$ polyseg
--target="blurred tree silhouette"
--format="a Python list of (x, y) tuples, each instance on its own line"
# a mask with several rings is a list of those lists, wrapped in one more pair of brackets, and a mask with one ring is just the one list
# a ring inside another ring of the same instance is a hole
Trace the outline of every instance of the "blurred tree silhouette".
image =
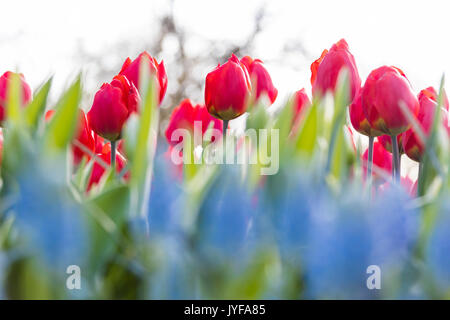
[[(189, 98), (196, 103), (203, 102), (203, 90), (205, 71), (210, 69), (214, 66), (227, 60), (231, 53), (241, 56), (246, 55), (253, 55), (255, 48), (255, 41), (264, 29), (264, 22), (267, 16), (267, 12), (265, 3), (256, 9), (253, 18), (252, 29), (243, 40), (230, 42), (213, 40), (204, 38), (199, 39), (192, 39), (199, 36), (188, 33), (178, 22), (174, 12), (175, 0), (171, 0), (167, 11), (151, 24), (157, 28), (150, 37), (147, 33), (141, 38), (127, 38), (114, 43), (111, 47), (105, 48), (105, 52), (92, 54), (87, 49), (83, 42), (79, 42), (76, 57), (82, 65), (89, 65), (89, 78), (85, 79), (88, 91), (85, 97), (85, 106), (88, 108), (96, 91), (102, 82), (109, 81), (119, 70), (130, 48), (137, 48), (136, 52), (146, 50), (159, 60), (164, 59), (169, 80), (168, 91), (162, 105), (161, 116), (161, 130), (164, 130), (171, 111), (182, 99)], [(306, 55), (300, 41), (291, 42), (282, 49), (288, 54), (294, 51)], [(164, 49), (169, 41), (171, 47), (177, 48), (174, 56), (168, 64)], [(198, 40), (202, 42), (201, 46), (208, 50), (191, 50), (192, 41), (198, 44)]]
[[(157, 20), (151, 23), (151, 28), (143, 31), (139, 34), (112, 43), (110, 47), (103, 48), (103, 52), (91, 52), (86, 44), (80, 40), (74, 58), (78, 64), (86, 66), (84, 71), (86, 91), (84, 97), (84, 108), (89, 109), (92, 102), (93, 96), (103, 82), (110, 81), (119, 70), (127, 55), (134, 59), (141, 51), (146, 50), (159, 61), (164, 60), (169, 81), (167, 92), (161, 107), (160, 133), (165, 130), (172, 109), (184, 99), (189, 98), (195, 103), (203, 103), (204, 97), (203, 87), (206, 73), (213, 69), (218, 63), (224, 63), (233, 52), (238, 56), (250, 55), (255, 56), (257, 52), (257, 42), (261, 40), (268, 28), (271, 18), (275, 21), (279, 16), (271, 17), (269, 10), (267, 4), (263, 2), (253, 13), (251, 26), (241, 39), (231, 41), (225, 40), (209, 39), (204, 36), (190, 32), (184, 27), (175, 14), (175, 6), (178, 0), (171, 0), (167, 6), (167, 10), (158, 14)], [(296, 71), (304, 71), (302, 65), (302, 59), (312, 60), (313, 58), (304, 47), (301, 37), (293, 39), (286, 38), (278, 56), (269, 61)], [(264, 62), (269, 62), (265, 58)]]

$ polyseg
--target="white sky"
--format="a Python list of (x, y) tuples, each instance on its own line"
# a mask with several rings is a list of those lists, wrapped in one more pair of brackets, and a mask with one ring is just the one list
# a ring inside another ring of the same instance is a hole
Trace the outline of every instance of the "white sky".
[[(326, 1), (317, 1), (266, 1), (269, 15), (265, 21), (264, 36), (257, 40), (257, 55), (267, 64), (282, 97), (295, 90), (305, 87), (309, 89), (309, 65), (322, 51), (341, 38), (346, 38), (355, 57), (362, 78), (366, 77), (370, 70), (384, 64), (395, 65), (403, 69), (417, 91), (429, 85), (438, 86), (440, 77), (444, 72), (450, 75), (449, 1), (438, 1)], [(167, 9), (167, 1), (82, 1), (26, 1), (22, 0), (10, 1), (2, 0), (0, 26), (0, 72), (11, 69), (23, 72), (31, 86), (35, 87), (51, 74), (55, 74), (56, 90), (64, 85), (67, 78), (85, 67), (74, 62), (76, 45), (81, 40), (94, 53), (124, 38), (139, 38), (139, 34), (151, 30), (153, 17)], [(221, 41), (243, 39), (251, 31), (253, 14), (263, 1), (257, 0), (230, 0), (224, 1), (200, 0), (176, 1), (175, 13), (182, 26), (190, 33)], [(280, 63), (277, 59), (282, 46), (291, 40), (301, 41), (309, 55), (306, 59), (300, 53), (289, 61)], [(169, 61), (171, 57), (159, 57)], [(126, 57), (118, 57), (121, 61)]]

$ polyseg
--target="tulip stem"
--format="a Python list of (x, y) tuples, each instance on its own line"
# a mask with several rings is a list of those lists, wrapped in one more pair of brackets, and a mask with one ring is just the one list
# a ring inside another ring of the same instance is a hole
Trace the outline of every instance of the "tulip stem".
[(115, 176), (116, 154), (116, 141), (110, 141), (111, 145), (111, 166), (114, 173)]
[(417, 186), (417, 190), (416, 195), (417, 197), (422, 196), (422, 184), (423, 166), (423, 160), (421, 160), (418, 165), (418, 169)]
[(374, 137), (369, 135), (368, 157), (367, 174), (367, 178), (369, 182), (369, 189), (371, 189), (372, 181), (372, 173), (373, 157), (373, 153)]
[(223, 120), (223, 134), (225, 138), (226, 136), (228, 127), (229, 121), (230, 120)]
[(400, 171), (399, 164), (400, 161), (399, 156), (399, 152), (397, 138), (395, 135), (391, 136), (392, 145), (393, 157), (392, 161), (393, 165), (393, 177), (395, 182), (399, 182), (400, 178), (400, 174), (399, 169)]

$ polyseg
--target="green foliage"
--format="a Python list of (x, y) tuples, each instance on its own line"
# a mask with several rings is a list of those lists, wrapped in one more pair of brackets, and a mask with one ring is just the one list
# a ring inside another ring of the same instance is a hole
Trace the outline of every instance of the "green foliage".
[(51, 87), (52, 79), (51, 77), (34, 95), (33, 99), (24, 111), (25, 115), (24, 115), (27, 125), (31, 127), (32, 130), (37, 129), (38, 125), (42, 118), (42, 116), (46, 107), (47, 99)]
[(45, 128), (43, 139), (43, 145), (45, 152), (51, 153), (65, 151), (72, 139), (76, 129), (76, 123), (79, 105), (81, 98), (81, 80), (79, 75), (74, 83), (70, 87), (63, 95), (56, 105), (56, 110), (54, 115)]

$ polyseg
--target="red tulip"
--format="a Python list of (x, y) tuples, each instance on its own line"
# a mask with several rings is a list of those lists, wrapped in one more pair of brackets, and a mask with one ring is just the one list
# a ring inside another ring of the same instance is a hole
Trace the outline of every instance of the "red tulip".
[(271, 78), (268, 72), (264, 66), (262, 61), (258, 59), (253, 60), (250, 56), (245, 56), (239, 61), (245, 65), (247, 69), (250, 76), (253, 88), (256, 88), (256, 100), (264, 93), (268, 96), (272, 104), (273, 104), (277, 97), (278, 91), (274, 86)]
[(313, 95), (322, 95), (331, 90), (334, 94), (340, 72), (344, 67), (348, 70), (349, 74), (350, 87), (351, 91), (350, 96), (350, 100), (352, 101), (361, 87), (361, 82), (354, 58), (349, 49), (347, 42), (343, 39), (342, 39), (333, 45), (329, 51), (325, 50), (322, 53), (321, 57), (312, 63), (311, 68), (311, 80)]
[(179, 141), (174, 141), (171, 139), (173, 132), (177, 129), (184, 129), (188, 130), (193, 133), (195, 121), (201, 122), (202, 136), (206, 132), (211, 122), (213, 122), (213, 128), (218, 130), (222, 132), (223, 128), (223, 122), (211, 116), (208, 112), (205, 106), (199, 105), (193, 106), (189, 99), (184, 99), (172, 112), (169, 122), (169, 124), (165, 132), (168, 143), (172, 145), (176, 145), (182, 141), (182, 137), (179, 137)]
[[(76, 135), (76, 140), (84, 146), (85, 146), (87, 150), (91, 151), (93, 154), (95, 151), (95, 141), (93, 132), (90, 127), (87, 120), (86, 114), (80, 109), (78, 125)], [(87, 156), (87, 159), (90, 159), (91, 155), (87, 153), (78, 146), (73, 145), (73, 151), (74, 161), (75, 165), (79, 164), (84, 156)]]
[(407, 130), (410, 126), (408, 119), (403, 113), (399, 103), (403, 103), (413, 116), (417, 115), (419, 104), (417, 99), (413, 92), (410, 84), (405, 75), (400, 69), (393, 67), (383, 66), (371, 72), (368, 77), (362, 90), (362, 102), (363, 110), (371, 126), (375, 129), (391, 136), (395, 136)]
[(304, 110), (310, 107), (311, 106), (311, 102), (304, 88), (301, 89), (294, 93), (293, 98), (293, 115), (292, 124), (294, 132), (296, 132), (300, 123)]
[(105, 143), (104, 139), (100, 136), (94, 133), (95, 145), (95, 153), (101, 153), (104, 145)]
[(382, 133), (372, 128), (367, 119), (363, 111), (361, 100), (361, 89), (350, 106), (349, 109), (350, 120), (352, 125), (355, 130), (364, 135), (371, 137), (375, 137), (381, 135)]
[[(392, 140), (390, 136), (388, 135), (382, 135), (377, 138), (380, 143), (382, 144), (385, 149), (391, 153), (392, 153)], [(402, 139), (403, 135), (398, 135), (397, 138), (398, 147), (399, 151), (399, 155), (402, 155), (404, 152), (403, 148)]]
[[(419, 112), (417, 116), (417, 120), (420, 125), (422, 130), (427, 137), (430, 132), (434, 119), (435, 112), (437, 108), (437, 104), (435, 100), (431, 97), (426, 94), (427, 88), (419, 93), (419, 99), (420, 107)], [(419, 137), (414, 128), (410, 128), (405, 132), (403, 134), (402, 144), (405, 151), (409, 158), (415, 161), (420, 161), (423, 154), (426, 141), (422, 141)], [(441, 108), (442, 114), (442, 121), (449, 134), (450, 128), (448, 124), (448, 114), (446, 109)]]
[[(199, 104), (195, 106), (196, 111), (194, 120), (202, 123), (202, 134), (204, 135), (208, 129), (211, 123), (212, 121), (213, 123), (212, 129), (213, 128), (219, 130), (222, 134), (223, 130), (223, 122), (218, 119), (211, 116), (207, 109), (204, 105), (199, 105)], [(214, 137), (212, 137), (212, 141), (214, 141)]]
[[(94, 134), (90, 128), (88, 123), (87, 118), (83, 110), (79, 109), (78, 121), (77, 126), (77, 130), (74, 137), (74, 141), (78, 143), (72, 142), (72, 149), (74, 164), (77, 165), (81, 162), (82, 158), (85, 157), (89, 160), (91, 158), (91, 154), (85, 150), (89, 150), (93, 155), (95, 152), (95, 141)], [(56, 110), (48, 110), (45, 114), (45, 121), (50, 121), (54, 114)], [(81, 144), (85, 147), (81, 148), (76, 144)]]
[(293, 98), (294, 114), (294, 118), (296, 119), (303, 112), (305, 108), (308, 108), (311, 104), (311, 102), (304, 88), (301, 88), (303, 89), (296, 91)]
[[(436, 90), (432, 87), (428, 87), (428, 88), (421, 90), (418, 96), (418, 100), (420, 101), (420, 99), (424, 96), (425, 96), (436, 102), (438, 101), (438, 94)], [(442, 105), (448, 112), (449, 108), (449, 101), (446, 93), (444, 88), (443, 93), (443, 105)]]
[(157, 79), (158, 88), (159, 96), (159, 103), (161, 103), (166, 93), (168, 80), (163, 61), (159, 62), (146, 51), (144, 51), (133, 61), (129, 58), (126, 59), (119, 74), (125, 76), (136, 88), (140, 89), (139, 84), (140, 65), (144, 57), (148, 59), (149, 66), (151, 75), (156, 75)]
[[(99, 161), (95, 159), (94, 162), (90, 178), (89, 179), (87, 190), (89, 191), (93, 185), (97, 184), (101, 179), (106, 170), (99, 162)], [(103, 147), (102, 153), (95, 155), (100, 159), (110, 167), (111, 161), (111, 149), (110, 144), (105, 144)], [(126, 160), (124, 156), (120, 152), (116, 152), (116, 173), (120, 173), (126, 164)], [(124, 175), (125, 180), (129, 180), (129, 172)]]
[(131, 113), (136, 111), (140, 100), (139, 94), (134, 84), (129, 82), (126, 77), (119, 75), (114, 77), (111, 83), (104, 83), (100, 89), (95, 95), (93, 104), (87, 115), (89, 123), (94, 132), (108, 140), (114, 141), (120, 138), (123, 125)]
[[(390, 176), (392, 171), (392, 154), (385, 150), (381, 143), (376, 140), (374, 144), (373, 155), (373, 160), (374, 168), (372, 174), (374, 182), (379, 182), (385, 180), (385, 176)], [(363, 172), (365, 177), (367, 171), (368, 149), (364, 153), (362, 158), (363, 162)], [(384, 171), (385, 175), (383, 173)]]
[(313, 62), (310, 67), (311, 73), (311, 84), (314, 84), (316, 80), (318, 69), (323, 60), (328, 53), (328, 49), (324, 49), (320, 57)]
[(215, 117), (224, 120), (231, 120), (241, 115), (246, 111), (249, 97), (250, 97), (252, 88), (247, 68), (241, 63), (237, 57), (233, 54), (229, 60), (224, 64), (217, 67), (206, 76), (205, 93), (205, 102), (208, 112)]
[[(5, 113), (6, 105), (8, 98), (8, 91), (12, 80), (13, 72), (7, 71), (0, 78), (0, 124), (4, 121), (6, 117)], [(19, 75), (21, 90), (22, 90), (21, 94), (22, 104), (24, 106), (30, 102), (32, 98), (31, 89), (25, 80), (23, 74), (17, 74)]]

